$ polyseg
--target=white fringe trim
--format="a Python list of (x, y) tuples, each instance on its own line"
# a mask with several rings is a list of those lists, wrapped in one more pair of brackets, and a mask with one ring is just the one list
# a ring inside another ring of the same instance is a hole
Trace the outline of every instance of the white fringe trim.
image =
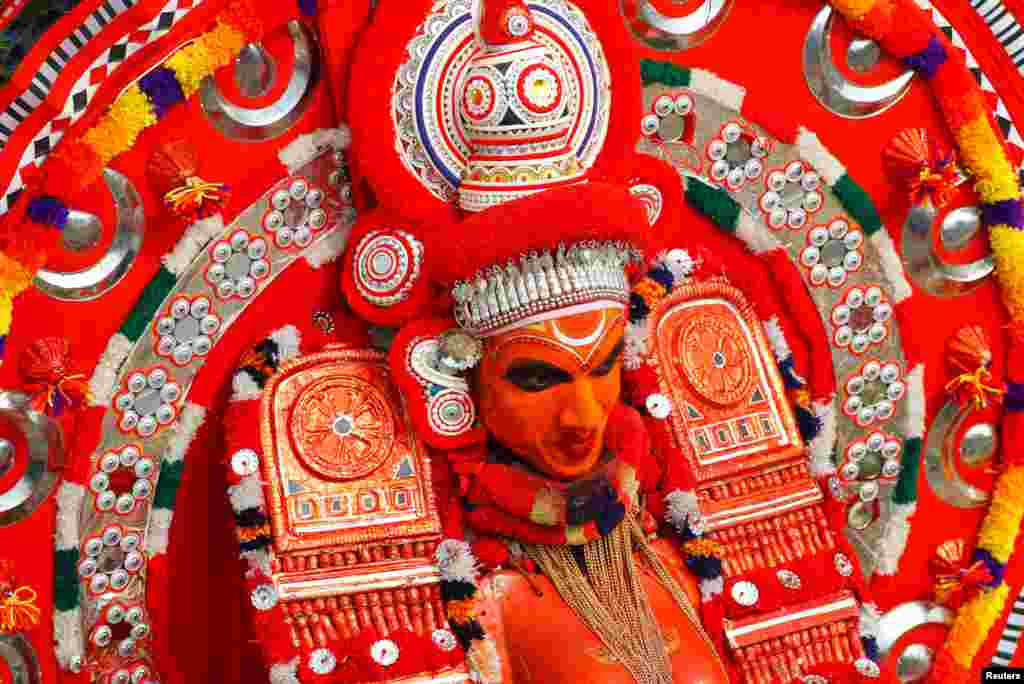
[(261, 574), (269, 577), (272, 573), (272, 561), (270, 553), (267, 549), (253, 549), (255, 550), (244, 551), (240, 553), (240, 557), (247, 562), (250, 569), (255, 569)]
[(771, 251), (782, 248), (782, 243), (766, 229), (762, 223), (747, 211), (743, 210), (739, 215), (735, 232), (738, 238), (743, 242), (754, 255), (762, 255)]
[(473, 554), (468, 543), (457, 539), (450, 538), (441, 542), (435, 551), (435, 560), (438, 565), (443, 581), (460, 581), (470, 583), (475, 583), (478, 576), (477, 560)]
[(842, 164), (821, 142), (817, 135), (805, 128), (799, 127), (796, 143), (800, 157), (811, 165), (821, 176), (829, 187), (834, 186), (842, 176), (846, 174), (846, 169)]
[(146, 539), (147, 552), (151, 557), (166, 553), (169, 543), (169, 533), (173, 517), (173, 511), (169, 509), (154, 508), (149, 517)]
[(205, 420), (206, 408), (188, 401), (182, 410), (177, 422), (174, 433), (164, 454), (164, 462), (173, 463), (183, 460), (199, 428)]
[(466, 657), (466, 661), (470, 671), (470, 679), (481, 684), (500, 684), (502, 680), (501, 660), (495, 642), (489, 637), (482, 640), (476, 640), (472, 641)]
[(720, 576), (713, 579), (702, 579), (699, 584), (702, 600), (702, 602), (708, 602), (714, 599), (714, 597), (724, 592), (724, 577)]
[(738, 113), (741, 111), (746, 92), (745, 88), (725, 80), (710, 72), (702, 69), (691, 69), (691, 75), (690, 88), (696, 92), (710, 98), (725, 107)]
[(256, 400), (260, 398), (261, 393), (261, 389), (248, 373), (241, 371), (237, 371), (234, 375), (232, 381), (232, 391), (231, 401), (241, 401)]
[(624, 334), (623, 365), (627, 370), (638, 370), (647, 354), (647, 333), (646, 322), (637, 323), (631, 322), (627, 324)]
[(57, 508), (56, 513), (55, 540), (55, 549), (60, 550), (66, 550), (77, 547), (80, 540), (79, 529), (80, 515), (85, 495), (85, 489), (82, 485), (68, 481), (64, 481), (59, 488), (56, 499)]
[(81, 611), (77, 607), (69, 611), (54, 611), (53, 616), (55, 651), (55, 657), (62, 670), (71, 671), (74, 663), (80, 659), (84, 658), (85, 645), (81, 622)]
[(907, 278), (900, 259), (893, 242), (884, 226), (871, 236), (871, 240), (879, 254), (881, 267), (892, 286), (895, 303), (901, 303), (912, 296), (912, 288)]
[(269, 677), (270, 684), (300, 684), (297, 674), (299, 665), (299, 656), (296, 656), (290, 661), (273, 665), (270, 670)]
[(881, 539), (878, 563), (875, 569), (877, 573), (888, 576), (895, 575), (898, 569), (899, 562), (905, 550), (911, 527), (909, 519), (916, 510), (916, 501), (906, 504), (893, 504)]
[(837, 431), (835, 399), (827, 401), (819, 401), (813, 402), (812, 407), (814, 413), (821, 421), (822, 427), (820, 432), (811, 442), (809, 446), (809, 461), (808, 466), (812, 476), (819, 480), (832, 475), (836, 472), (836, 467), (832, 461), (832, 454), (837, 438)]
[(873, 603), (862, 603), (861, 607), (859, 625), (859, 633), (862, 638), (877, 638), (879, 631), (881, 614), (877, 606)]
[(792, 356), (792, 352), (785, 337), (785, 335), (777, 316), (776, 316), (762, 322), (763, 328), (776, 358), (776, 361), (780, 363)]
[(162, 257), (161, 262), (169, 272), (176, 276), (181, 276), (204, 247), (214, 238), (220, 235), (224, 229), (223, 218), (219, 213), (191, 224), (171, 251)]
[(308, 247), (302, 252), (302, 256), (313, 269), (318, 269), (328, 263), (332, 262), (340, 256), (344, 250), (351, 231), (351, 227), (338, 227), (318, 241)]
[(300, 352), (301, 336), (299, 330), (293, 325), (287, 325), (272, 332), (269, 337), (275, 342), (278, 348), (278, 357), (280, 362), (285, 362), (298, 356)]
[(244, 478), (239, 484), (228, 487), (227, 490), (233, 510), (236, 514), (251, 508), (258, 508), (265, 511), (265, 502), (261, 482), (255, 474)]
[(926, 407), (924, 383), (924, 365), (919, 363), (906, 375), (905, 379), (907, 390), (907, 399), (904, 426), (905, 433), (907, 438), (918, 437), (923, 438), (925, 430), (926, 412)]
[(696, 267), (696, 262), (687, 250), (680, 248), (675, 248), (667, 250), (660, 251), (653, 262), (664, 267), (673, 275), (673, 280), (677, 283), (685, 279), (693, 272)]
[(701, 527), (701, 515), (696, 494), (693, 490), (686, 491), (676, 488), (665, 496), (666, 507), (665, 520), (680, 532), (684, 532), (688, 527), (695, 533), (699, 532), (693, 527)]
[(351, 141), (351, 133), (347, 126), (343, 125), (336, 129), (320, 129), (311, 133), (302, 135), (297, 138), (278, 152), (278, 157), (282, 164), (286, 166), (290, 174), (295, 172), (321, 155), (329, 149), (340, 150), (347, 148)]
[(119, 332), (111, 337), (94, 370), (89, 383), (93, 406), (109, 406), (116, 389), (118, 372), (132, 350), (133, 344), (126, 336)]

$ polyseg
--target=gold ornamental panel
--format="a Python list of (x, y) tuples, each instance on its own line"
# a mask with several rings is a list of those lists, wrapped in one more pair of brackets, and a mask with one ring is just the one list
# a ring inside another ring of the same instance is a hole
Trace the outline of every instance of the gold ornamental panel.
[(662, 301), (649, 317), (649, 339), (654, 341), (651, 360), (659, 377), (661, 391), (672, 400), (673, 410), (668, 418), (676, 438), (701, 483), (772, 464), (801, 455), (803, 447), (794, 418), (787, 403), (783, 382), (755, 312), (739, 290), (722, 280), (681, 286)]
[(261, 406), (261, 426), (264, 455), (263, 470), (268, 486), (268, 501), (275, 546), (278, 552), (339, 549), (379, 541), (398, 542), (439, 538), (440, 528), (431, 486), (429, 456), (415, 436), (401, 396), (391, 381), (384, 355), (369, 351), (329, 348), (323, 352), (303, 357), (283, 366), (264, 390)]

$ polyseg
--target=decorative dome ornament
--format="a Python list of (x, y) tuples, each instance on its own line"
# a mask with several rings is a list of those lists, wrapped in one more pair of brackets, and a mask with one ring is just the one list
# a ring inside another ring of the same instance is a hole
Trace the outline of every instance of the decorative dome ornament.
[[(582, 12), (567, 0), (478, 0), (427, 5), (399, 8), (404, 17), (423, 16), (410, 38), (401, 63), (394, 64), (393, 97), (368, 83), (380, 79), (379, 55), (374, 54), (374, 72), (355, 69), (352, 88), (369, 117), (386, 107), (394, 127), (373, 131), (355, 131), (357, 146), (363, 137), (369, 147), (397, 150), (397, 159), (387, 159), (367, 170), (372, 187), (393, 189), (398, 192), (377, 193), (383, 204), (407, 215), (438, 210), (443, 203), (457, 201), (464, 210), (474, 211), (555, 185), (576, 182), (594, 163), (609, 131), (612, 73), (596, 32)], [(615, 70), (637, 68), (615, 65)]]

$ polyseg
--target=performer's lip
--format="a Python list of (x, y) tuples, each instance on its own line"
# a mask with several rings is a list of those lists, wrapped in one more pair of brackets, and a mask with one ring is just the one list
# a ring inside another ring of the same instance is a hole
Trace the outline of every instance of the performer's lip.
[(570, 455), (573, 459), (580, 460), (584, 459), (593, 452), (597, 442), (598, 436), (598, 431), (589, 431), (587, 432), (576, 432), (567, 434), (560, 443), (561, 450)]

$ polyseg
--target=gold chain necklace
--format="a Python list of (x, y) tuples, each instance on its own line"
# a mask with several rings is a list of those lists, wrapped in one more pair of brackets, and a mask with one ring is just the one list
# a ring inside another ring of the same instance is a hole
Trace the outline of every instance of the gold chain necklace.
[(605, 536), (582, 546), (586, 573), (566, 545), (524, 545), (527, 554), (536, 562), (564, 599), (585, 624), (595, 633), (609, 651), (631, 674), (638, 684), (673, 684), (672, 667), (662, 631), (655, 618), (641, 580), (633, 554), (633, 541), (637, 542), (645, 560), (717, 658), (717, 652), (684, 592), (649, 545), (642, 531), (632, 516), (628, 516), (617, 528)]

